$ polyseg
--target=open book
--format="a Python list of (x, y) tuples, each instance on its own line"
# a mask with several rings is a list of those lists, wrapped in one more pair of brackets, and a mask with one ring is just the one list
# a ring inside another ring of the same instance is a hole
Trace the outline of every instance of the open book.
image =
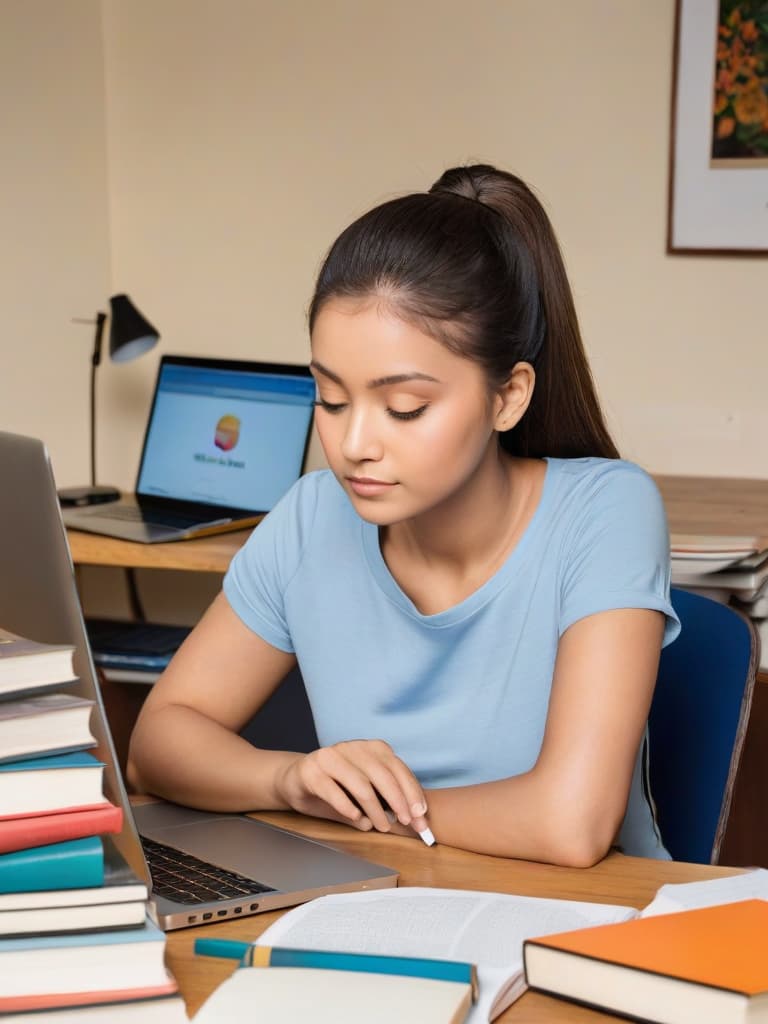
[(323, 896), (286, 913), (259, 937), (260, 945), (466, 961), (477, 965), (479, 998), (466, 1019), (469, 1024), (492, 1020), (524, 992), (522, 946), (524, 939), (559, 931), (627, 920), (639, 914), (634, 908), (584, 902), (436, 888), (405, 887), (394, 889)]
[(642, 912), (641, 916), (646, 917), (675, 912), (752, 899), (768, 900), (768, 869), (755, 869), (741, 874), (696, 882), (661, 885), (654, 899)]

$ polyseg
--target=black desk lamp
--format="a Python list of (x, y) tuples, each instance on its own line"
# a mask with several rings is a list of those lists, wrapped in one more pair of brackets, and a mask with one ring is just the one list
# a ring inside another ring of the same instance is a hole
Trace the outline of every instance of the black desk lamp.
[[(110, 297), (111, 319), (109, 338), (110, 359), (115, 362), (127, 362), (142, 355), (154, 346), (159, 339), (159, 332), (142, 316), (125, 293)], [(96, 372), (101, 360), (102, 340), (104, 325), (108, 316), (99, 310), (95, 320), (75, 320), (75, 322), (95, 324), (94, 346), (91, 361), (90, 390), (90, 448), (91, 486), (59, 489), (59, 499), (63, 505), (86, 505), (114, 500), (121, 495), (116, 487), (96, 484)]]

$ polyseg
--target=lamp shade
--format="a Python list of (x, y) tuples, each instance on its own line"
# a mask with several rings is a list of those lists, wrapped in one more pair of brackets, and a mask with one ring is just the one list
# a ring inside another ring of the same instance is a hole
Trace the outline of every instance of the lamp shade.
[(159, 332), (136, 308), (126, 294), (118, 294), (110, 298), (111, 320), (109, 343), (111, 359), (116, 362), (126, 362), (138, 357), (153, 347), (159, 341)]

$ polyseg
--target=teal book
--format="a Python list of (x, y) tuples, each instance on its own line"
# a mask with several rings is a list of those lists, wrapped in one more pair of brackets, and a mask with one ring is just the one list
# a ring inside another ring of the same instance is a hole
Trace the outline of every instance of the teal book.
[(104, 852), (102, 840), (98, 835), (84, 838), (24, 849), (0, 855), (0, 893), (37, 892), (45, 890), (59, 890), (102, 886), (104, 882)]

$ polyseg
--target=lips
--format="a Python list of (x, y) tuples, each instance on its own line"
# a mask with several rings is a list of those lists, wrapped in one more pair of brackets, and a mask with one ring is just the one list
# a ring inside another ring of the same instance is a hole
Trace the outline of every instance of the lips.
[(396, 484), (367, 477), (347, 477), (348, 484), (354, 493), (363, 497), (371, 497), (385, 493), (395, 486)]

